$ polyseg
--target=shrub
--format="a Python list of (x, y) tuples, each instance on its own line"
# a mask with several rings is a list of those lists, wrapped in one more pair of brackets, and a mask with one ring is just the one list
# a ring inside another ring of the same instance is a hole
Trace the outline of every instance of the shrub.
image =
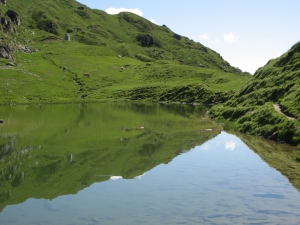
[(298, 155), (296, 157), (296, 161), (300, 162), (300, 153), (298, 153)]
[(50, 20), (42, 20), (38, 23), (37, 27), (40, 29), (53, 34), (58, 35), (59, 35), (58, 29), (58, 25), (52, 21)]

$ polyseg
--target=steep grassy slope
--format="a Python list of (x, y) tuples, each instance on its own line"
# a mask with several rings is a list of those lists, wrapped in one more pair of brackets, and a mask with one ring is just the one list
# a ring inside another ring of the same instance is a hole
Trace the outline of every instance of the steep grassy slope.
[[(239, 87), (249, 80), (250, 76), (231, 66), (217, 53), (201, 44), (173, 32), (165, 25), (159, 26), (132, 13), (121, 13), (117, 15), (110, 15), (100, 10), (93, 10), (72, 0), (52, 1), (25, 0), (7, 1), (7, 6), (0, 6), (0, 15), (2, 19), (0, 33), (2, 37), (0, 45), (9, 49), (12, 54), (11, 59), (0, 59), (0, 90), (1, 98), (0, 103), (9, 104), (15, 103), (72, 101), (84, 99), (95, 100), (137, 100), (172, 101), (214, 103), (226, 100)], [(10, 9), (15, 11), (21, 16), (21, 25), (15, 24), (5, 13)], [(68, 31), (70, 41), (66, 41), (65, 36)], [(11, 61), (15, 62), (14, 66), (5, 65)], [(10, 22), (9, 27), (5, 21)]]
[[(257, 70), (252, 79), (237, 92), (234, 97), (222, 105), (219, 105), (212, 108), (211, 113), (212, 117), (225, 118), (235, 121), (236, 128), (240, 131), (263, 136), (272, 139), (280, 141), (285, 141), (294, 144), (300, 144), (300, 126), (299, 122), (300, 114), (300, 85), (299, 81), (300, 73), (300, 43), (296, 43), (287, 53), (276, 59), (270, 60), (266, 66)], [(274, 104), (278, 104), (285, 115), (275, 111)], [(295, 117), (295, 119), (290, 119), (285, 116)]]

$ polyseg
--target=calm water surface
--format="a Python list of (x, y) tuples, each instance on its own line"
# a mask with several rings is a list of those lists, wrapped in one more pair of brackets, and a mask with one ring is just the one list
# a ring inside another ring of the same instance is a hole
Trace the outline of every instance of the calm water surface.
[[(104, 106), (88, 105), (83, 109), (79, 106), (47, 106), (38, 110), (30, 108), (2, 110), (2, 115), (8, 123), (0, 127), (2, 159), (0, 165), (2, 174), (0, 187), (1, 193), (1, 203), (0, 224), (117, 224), (300, 224), (300, 194), (281, 173), (271, 167), (234, 135), (221, 131), (221, 127), (205, 118), (205, 109), (196, 108), (187, 109), (180, 106), (168, 108), (160, 106)], [(48, 120), (55, 121), (57, 117), (53, 115), (58, 110), (63, 119), (57, 119), (61, 124), (48, 129)], [(20, 125), (22, 118), (27, 120), (28, 127)], [(203, 129), (213, 128), (213, 132), (203, 132)], [(14, 124), (14, 120), (19, 121), (19, 126)], [(120, 115), (112, 114), (120, 110)], [(192, 143), (193, 147), (189, 146), (187, 142)], [(78, 132), (82, 138), (78, 138)]]

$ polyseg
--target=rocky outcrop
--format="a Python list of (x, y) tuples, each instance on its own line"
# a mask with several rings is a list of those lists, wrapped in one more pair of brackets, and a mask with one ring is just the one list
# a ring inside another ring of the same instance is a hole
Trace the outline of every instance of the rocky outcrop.
[(6, 0), (0, 0), (0, 7), (2, 5), (6, 6)]
[(21, 19), (20, 15), (16, 12), (12, 10), (8, 10), (6, 13), (6, 15), (10, 18), (12, 22), (19, 26), (20, 24), (21, 26)]
[(16, 30), (10, 21), (4, 17), (2, 17), (1, 20), (1, 25), (5, 28), (6, 32), (10, 33), (10, 34), (18, 32)]
[(173, 38), (178, 39), (176, 40), (181, 40), (181, 36), (175, 33), (174, 32)]
[(15, 63), (11, 62), (9, 62), (5, 65), (12, 67), (15, 66)]
[(16, 46), (18, 47), (18, 50), (24, 53), (28, 53), (27, 54), (36, 52), (39, 50), (35, 49), (31, 49), (29, 46), (21, 45)]
[(3, 58), (9, 59), (13, 59), (13, 54), (10, 48), (6, 46), (0, 44), (0, 57)]
[(47, 32), (57, 35), (59, 34), (58, 29), (58, 25), (52, 21), (50, 20), (43, 20), (39, 22), (37, 26), (38, 26), (38, 28)]
[(141, 45), (141, 46), (145, 47), (149, 47), (154, 46), (161, 47), (161, 45), (160, 41), (156, 39), (156, 38), (149, 34), (139, 34), (137, 37), (137, 41), (139, 41)]

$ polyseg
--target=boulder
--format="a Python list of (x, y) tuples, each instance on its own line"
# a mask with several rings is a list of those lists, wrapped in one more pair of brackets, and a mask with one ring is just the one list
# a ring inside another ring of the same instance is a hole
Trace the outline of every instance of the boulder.
[(36, 52), (36, 50), (32, 50), (29, 46), (21, 45), (19, 45), (18, 48), (18, 50), (24, 53), (31, 53)]
[(160, 41), (151, 35), (149, 34), (139, 34), (136, 39), (140, 42), (141, 46), (145, 47), (149, 47), (154, 46), (160, 47), (162, 46)]
[(13, 34), (11, 33), (15, 33), (17, 32), (15, 28), (14, 27), (11, 22), (4, 17), (1, 18), (1, 23), (5, 28), (8, 33)]
[(178, 39), (176, 40), (181, 40), (181, 36), (175, 33), (174, 32), (173, 38)]
[(207, 47), (206, 49), (203, 45), (203, 47), (201, 47), (201, 50), (206, 53), (208, 52)]
[(40, 29), (53, 34), (58, 35), (59, 35), (58, 29), (58, 25), (52, 21), (50, 20), (42, 20), (38, 23), (37, 27)]
[(15, 63), (11, 62), (10, 62), (5, 65), (9, 66), (15, 66)]
[(21, 26), (21, 19), (20, 15), (16, 12), (12, 10), (8, 10), (6, 13), (6, 15), (10, 18), (12, 22), (19, 26), (20, 24)]
[(0, 45), (0, 57), (2, 58), (9, 59), (13, 59), (13, 55), (11, 49), (6, 46)]
[(6, 6), (6, 0), (0, 0), (0, 7), (2, 5)]

